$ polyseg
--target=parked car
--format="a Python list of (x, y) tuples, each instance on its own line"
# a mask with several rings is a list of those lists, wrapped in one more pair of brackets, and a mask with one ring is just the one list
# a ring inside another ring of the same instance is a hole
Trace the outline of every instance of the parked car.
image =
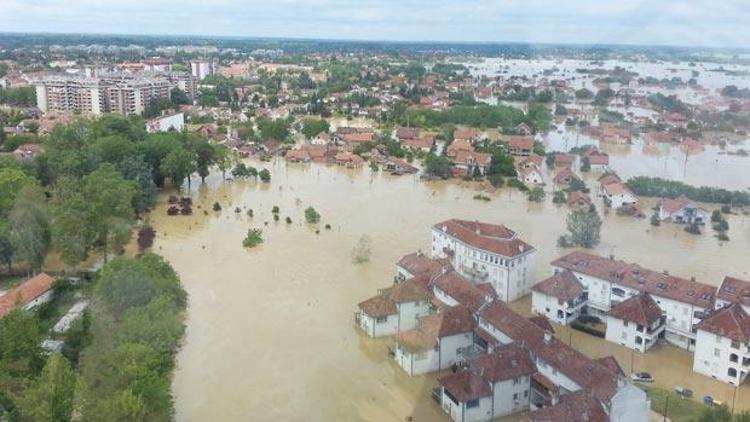
[(679, 395), (684, 398), (689, 398), (693, 397), (693, 391), (687, 388), (680, 386), (676, 386), (675, 388), (675, 392)]
[(721, 401), (715, 400), (712, 396), (708, 395), (705, 395), (703, 399), (704, 404), (708, 406), (721, 406), (723, 403)]
[(633, 382), (642, 382), (649, 383), (654, 381), (653, 377), (648, 373), (646, 372), (637, 372), (630, 375)]

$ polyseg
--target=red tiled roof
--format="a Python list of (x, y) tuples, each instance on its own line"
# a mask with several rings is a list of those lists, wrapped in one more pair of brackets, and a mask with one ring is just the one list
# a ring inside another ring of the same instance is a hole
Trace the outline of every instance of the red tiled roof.
[(420, 252), (417, 252), (405, 255), (400, 258), (396, 265), (402, 268), (413, 275), (422, 274), (428, 274), (432, 276), (436, 275), (441, 272), (443, 268), (452, 268), (449, 260), (445, 258), (437, 259), (433, 259)]
[(430, 292), (424, 287), (414, 280), (408, 280), (397, 284), (388, 290), (388, 295), (396, 304), (403, 303), (414, 302), (422, 300), (429, 300), (431, 296)]
[(498, 347), (492, 353), (481, 355), (470, 362), (470, 371), (480, 375), (485, 380), (493, 383), (514, 378), (523, 375), (529, 375), (536, 372), (536, 366), (527, 349), (515, 343)]
[(418, 138), (420, 134), (420, 130), (421, 129), (417, 128), (402, 127), (397, 129), (396, 135), (400, 140)]
[(518, 238), (515, 232), (502, 225), (496, 225), (485, 223), (475, 222), (464, 220), (452, 219), (433, 225), (434, 229), (444, 232), (471, 246), (490, 252), (507, 257), (514, 257), (523, 254), (535, 248)]
[(614, 356), (611, 355), (595, 359), (595, 361), (606, 367), (611, 370), (611, 371), (624, 377), (625, 373), (621, 366), (619, 364)]
[(660, 202), (660, 206), (666, 213), (670, 215), (694, 203), (688, 198), (682, 195), (677, 198), (673, 199), (664, 199)]
[(659, 306), (648, 293), (641, 293), (613, 306), (608, 313), (611, 316), (625, 321), (629, 321), (646, 326), (649, 326), (660, 319), (662, 316), (662, 311)]
[(582, 284), (571, 271), (565, 270), (554, 275), (532, 286), (532, 290), (540, 293), (560, 299), (565, 301), (577, 298), (582, 294), (584, 289)]
[(712, 286), (654, 271), (618, 260), (602, 257), (581, 251), (576, 251), (552, 261), (551, 265), (584, 274), (651, 294), (651, 295), (668, 298), (708, 309), (712, 309), (715, 290)]
[(726, 307), (714, 312), (698, 324), (697, 329), (702, 330), (738, 341), (744, 343), (750, 342), (750, 318), (739, 304), (733, 304), (728, 307)]
[(414, 329), (402, 332), (397, 337), (397, 341), (399, 345), (412, 352), (419, 352), (431, 349), (437, 343), (438, 339), (458, 334), (472, 332), (476, 324), (471, 311), (463, 305), (443, 308), (439, 313), (426, 316), (420, 319), (419, 325)]
[(441, 385), (454, 397), (461, 402), (465, 402), (491, 396), (492, 392), (490, 386), (485, 380), (469, 371), (463, 371), (443, 377), (438, 380)]
[(527, 319), (544, 330), (554, 334), (554, 328), (547, 318), (543, 315), (537, 315)]
[(510, 148), (518, 149), (523, 150), (532, 150), (534, 146), (534, 138), (530, 136), (512, 136), (509, 141), (508, 144)]
[(592, 392), (587, 390), (581, 390), (561, 396), (559, 403), (553, 406), (544, 408), (531, 412), (531, 422), (608, 422), (609, 418), (606, 413), (601, 403), (597, 400)]
[(478, 135), (478, 130), (474, 128), (468, 128), (466, 129), (457, 129), (455, 130), (453, 135), (454, 139), (463, 139), (470, 140), (476, 138)]
[(724, 279), (717, 292), (717, 298), (732, 303), (739, 303), (746, 306), (750, 306), (750, 281), (749, 281), (727, 276)]
[(455, 271), (450, 271), (437, 276), (429, 283), (434, 287), (440, 290), (458, 302), (475, 312), (479, 310), (487, 301), (495, 297), (494, 290), (489, 292), (482, 288), (480, 288), (464, 279)]
[(491, 160), (491, 156), (489, 154), (463, 150), (457, 150), (453, 159), (453, 163), (464, 164), (472, 164), (474, 163), (482, 166), (486, 166), (490, 164)]
[(367, 315), (374, 318), (397, 314), (398, 312), (395, 302), (386, 295), (377, 295), (362, 302), (357, 306)]
[(24, 306), (36, 299), (51, 289), (55, 280), (50, 276), (45, 273), (41, 273), (10, 290), (4, 295), (0, 297), (0, 318), (4, 317), (11, 312), (18, 306)]

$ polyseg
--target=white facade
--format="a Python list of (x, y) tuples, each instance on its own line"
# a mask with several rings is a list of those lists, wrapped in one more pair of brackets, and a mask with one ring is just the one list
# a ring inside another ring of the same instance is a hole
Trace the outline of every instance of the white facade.
[(603, 187), (600, 192), (600, 195), (604, 197), (612, 208), (620, 208), (626, 205), (636, 205), (638, 202), (638, 198), (626, 189), (611, 191)]
[(453, 397), (443, 388), (441, 399), (441, 406), (444, 412), (448, 414), (454, 422), (483, 422), (491, 420), (492, 408), (492, 397), (484, 397), (466, 402), (461, 402)]
[(398, 332), (398, 326), (399, 318), (397, 314), (385, 316), (386, 317), (373, 317), (368, 315), (363, 312), (358, 312), (358, 321), (360, 328), (362, 328), (369, 337), (380, 337), (394, 335)]
[(564, 301), (553, 296), (550, 296), (540, 292), (532, 291), (532, 313), (545, 316), (549, 320), (562, 325), (567, 325), (577, 319), (580, 315), (583, 308), (586, 304), (584, 296), (576, 300)]
[(506, 257), (466, 244), (460, 240), (436, 228), (432, 228), (432, 258), (444, 258), (448, 256), (446, 249), (453, 251), (451, 258), (452, 265), (464, 278), (476, 282), (490, 282), (501, 301), (510, 302), (528, 294), (533, 283), (532, 275), (536, 250), (532, 249), (524, 251), (513, 257)]
[(53, 289), (50, 289), (25, 305), (23, 306), (23, 310), (27, 311), (35, 308), (41, 305), (48, 303), (52, 299), (53, 293)]
[(661, 334), (665, 330), (665, 326), (659, 321), (654, 322), (649, 328), (631, 321), (627, 321), (608, 315), (605, 339), (608, 341), (619, 344), (628, 348), (644, 353), (654, 345)]
[(150, 133), (174, 131), (181, 132), (184, 128), (184, 113), (180, 112), (175, 114), (163, 116), (152, 119), (147, 122), (147, 132)]
[(203, 60), (196, 60), (190, 62), (191, 66), (191, 74), (199, 80), (202, 80), (209, 76), (213, 74), (213, 63)]
[(435, 348), (419, 352), (410, 352), (398, 344), (396, 345), (395, 356), (395, 360), (404, 371), (411, 376), (437, 371), (449, 368), (454, 364), (459, 362), (459, 351), (473, 344), (473, 336), (471, 332), (466, 333), (461, 333), (436, 339), (438, 343)]
[[(694, 328), (702, 319), (705, 315), (707, 310), (701, 307), (661, 296), (653, 292), (649, 292), (666, 316), (666, 330), (665, 339), (670, 343), (676, 346), (690, 351), (694, 348), (695, 340)], [(588, 293), (587, 308), (590, 313), (600, 316), (604, 319), (612, 306), (640, 293), (640, 291), (623, 285), (571, 270), (585, 287)], [(553, 266), (555, 271), (563, 271), (563, 268)]]
[(717, 335), (699, 328), (697, 332), (697, 337), (694, 354), (693, 371), (733, 385), (739, 385), (744, 381), (750, 369), (750, 344), (734, 341), (729, 338)]
[(511, 379), (500, 381), (491, 385), (492, 395), (490, 396), (464, 402), (459, 401), (450, 395), (446, 389), (442, 388), (441, 406), (444, 412), (450, 415), (451, 419), (457, 422), (486, 422), (501, 417), (529, 410), (530, 405), (531, 389), (531, 375), (522, 375)]

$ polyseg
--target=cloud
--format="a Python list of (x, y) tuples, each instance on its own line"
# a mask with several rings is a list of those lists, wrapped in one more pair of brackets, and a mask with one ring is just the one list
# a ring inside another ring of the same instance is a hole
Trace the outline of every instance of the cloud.
[(100, 33), (224, 35), (421, 41), (485, 41), (646, 44), (744, 47), (745, 40), (750, 39), (750, 2), (731, 0), (720, 1), (694, 0), (690, 1), (640, 0), (609, 2), (598, 0), (581, 0), (564, 2), (553, 0), (332, 0), (309, 1), (295, 0), (251, 1), (225, 0), (0, 0), (0, 28), (5, 31), (22, 32), (89, 32)]

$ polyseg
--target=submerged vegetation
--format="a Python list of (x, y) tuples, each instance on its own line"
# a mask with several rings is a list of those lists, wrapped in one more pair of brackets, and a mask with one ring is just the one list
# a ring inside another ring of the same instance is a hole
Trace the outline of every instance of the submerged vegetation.
[(263, 229), (253, 228), (248, 230), (245, 238), (242, 243), (243, 247), (248, 248), (252, 248), (259, 245), (263, 243), (262, 230)]

